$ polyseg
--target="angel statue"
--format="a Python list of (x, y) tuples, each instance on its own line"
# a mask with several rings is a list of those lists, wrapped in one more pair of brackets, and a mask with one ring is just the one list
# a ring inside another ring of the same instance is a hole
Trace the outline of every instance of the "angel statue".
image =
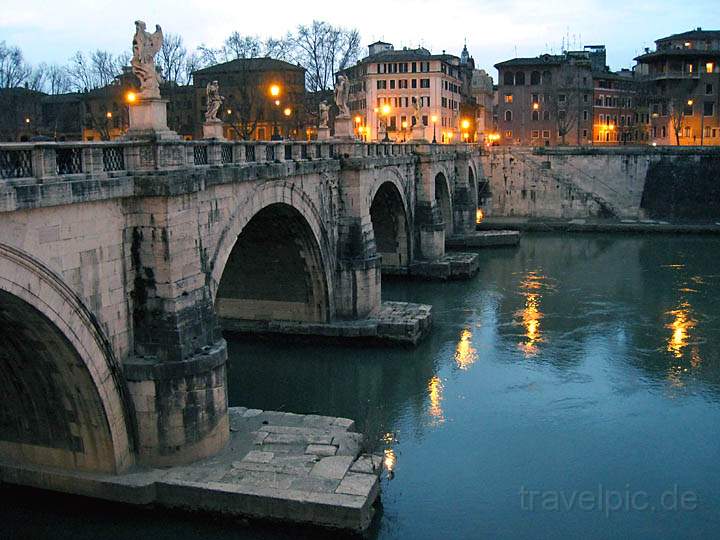
[(138, 78), (140, 82), (140, 90), (139, 97), (142, 99), (155, 99), (160, 97), (159, 83), (161, 82), (161, 78), (156, 70), (154, 58), (162, 46), (163, 40), (163, 35), (160, 26), (156, 24), (156, 31), (152, 34), (146, 31), (146, 23), (142, 21), (135, 21), (136, 32), (133, 38), (132, 46), (133, 54), (131, 61), (132, 71)]
[(206, 85), (207, 107), (205, 117), (206, 122), (218, 121), (217, 116), (218, 111), (224, 99), (224, 97), (219, 94), (219, 85), (217, 80), (210, 82)]
[(338, 117), (350, 117), (350, 112), (348, 107), (349, 89), (349, 79), (343, 74), (339, 74), (335, 88), (335, 102), (339, 110)]
[(319, 127), (324, 128), (328, 128), (329, 116), (329, 112), (330, 108), (326, 101), (322, 101), (319, 105), (319, 114), (320, 122)]

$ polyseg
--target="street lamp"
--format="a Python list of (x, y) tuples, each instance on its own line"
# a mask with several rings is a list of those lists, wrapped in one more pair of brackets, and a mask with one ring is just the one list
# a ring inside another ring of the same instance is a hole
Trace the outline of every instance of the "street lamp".
[(279, 96), (281, 91), (280, 86), (276, 84), (272, 84), (269, 89), (269, 92), (272, 97), (277, 97)]
[(386, 104), (384, 106), (383, 104), (381, 111), (383, 115), (385, 118), (385, 136), (383, 140), (383, 142), (391, 142), (388, 133), (388, 129), (389, 127), (388, 122), (388, 118), (391, 111), (390, 105)]
[(401, 124), (403, 132), (403, 142), (406, 142), (406, 131), (408, 126), (408, 122), (407, 121), (403, 121)]
[(25, 118), (25, 123), (28, 124), (31, 122), (30, 118), (28, 117)]
[(137, 99), (137, 96), (135, 92), (131, 91), (128, 91), (126, 95), (126, 101), (130, 104), (135, 103)]
[(436, 115), (432, 115), (431, 117), (431, 121), (433, 125), (433, 138), (432, 142), (433, 144), (437, 144), (436, 135), (436, 124), (438, 119)]

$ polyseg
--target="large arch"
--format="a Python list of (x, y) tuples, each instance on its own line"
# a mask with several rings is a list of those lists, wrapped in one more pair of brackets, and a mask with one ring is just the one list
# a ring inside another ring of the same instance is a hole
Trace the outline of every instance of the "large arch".
[(327, 322), (333, 314), (328, 268), (328, 251), (317, 212), (307, 197), (292, 190), (288, 193), (283, 191), (284, 187), (275, 186), (275, 189), (260, 188), (240, 208), (227, 228), (213, 259), (212, 277), (216, 311), (220, 317), (247, 320), (281, 320)]
[(377, 252), (381, 257), (382, 271), (397, 271), (407, 268), (411, 257), (410, 246), (410, 238), (408, 220), (405, 203), (397, 186), (391, 181), (385, 181), (378, 186), (373, 195), (370, 206), (370, 213)]
[(453, 230), (453, 226), (452, 203), (450, 187), (446, 175), (442, 172), (438, 172), (435, 177), (435, 195), (436, 203), (440, 211), (444, 224), (446, 236), (452, 235)]
[(10, 246), (0, 244), (0, 381), (0, 456), (21, 463), (100, 472), (117, 473), (127, 470), (132, 460), (129, 413), (131, 407), (127, 401), (120, 368), (110, 346), (95, 318), (62, 279), (32, 257)]

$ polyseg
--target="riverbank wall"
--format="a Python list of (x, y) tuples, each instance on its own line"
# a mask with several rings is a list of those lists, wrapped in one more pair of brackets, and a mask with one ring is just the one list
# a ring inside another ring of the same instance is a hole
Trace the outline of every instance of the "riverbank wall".
[(625, 147), (599, 148), (573, 147), (553, 148), (495, 147), (482, 157), (485, 193), (483, 209), (489, 216), (505, 218), (514, 217), (553, 219), (678, 220), (687, 220), (713, 222), (720, 219), (720, 148), (708, 147)]

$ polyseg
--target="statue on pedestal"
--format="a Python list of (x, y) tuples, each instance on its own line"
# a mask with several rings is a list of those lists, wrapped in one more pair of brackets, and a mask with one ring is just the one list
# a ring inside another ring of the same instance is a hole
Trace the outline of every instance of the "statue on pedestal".
[(324, 128), (328, 128), (329, 118), (329, 112), (330, 108), (326, 101), (322, 101), (319, 105), (319, 127)]
[(224, 97), (219, 94), (219, 85), (217, 80), (210, 82), (206, 85), (207, 107), (205, 117), (205, 122), (218, 122), (217, 114), (224, 99)]
[(138, 78), (140, 82), (140, 89), (139, 98), (144, 99), (160, 99), (160, 94), (159, 85), (161, 78), (155, 67), (155, 56), (162, 46), (163, 40), (163, 35), (160, 26), (156, 24), (156, 31), (152, 34), (146, 31), (146, 23), (142, 21), (135, 21), (136, 32), (133, 38), (132, 46), (133, 54), (131, 61), (132, 71)]
[(421, 121), (421, 115), (420, 106), (421, 100), (420, 96), (416, 96), (413, 100), (412, 104), (413, 106), (413, 116), (414, 120), (413, 125), (420, 125)]
[(340, 74), (338, 77), (334, 92), (335, 102), (339, 110), (338, 117), (350, 117), (350, 112), (348, 107), (349, 91), (349, 80), (344, 74)]

